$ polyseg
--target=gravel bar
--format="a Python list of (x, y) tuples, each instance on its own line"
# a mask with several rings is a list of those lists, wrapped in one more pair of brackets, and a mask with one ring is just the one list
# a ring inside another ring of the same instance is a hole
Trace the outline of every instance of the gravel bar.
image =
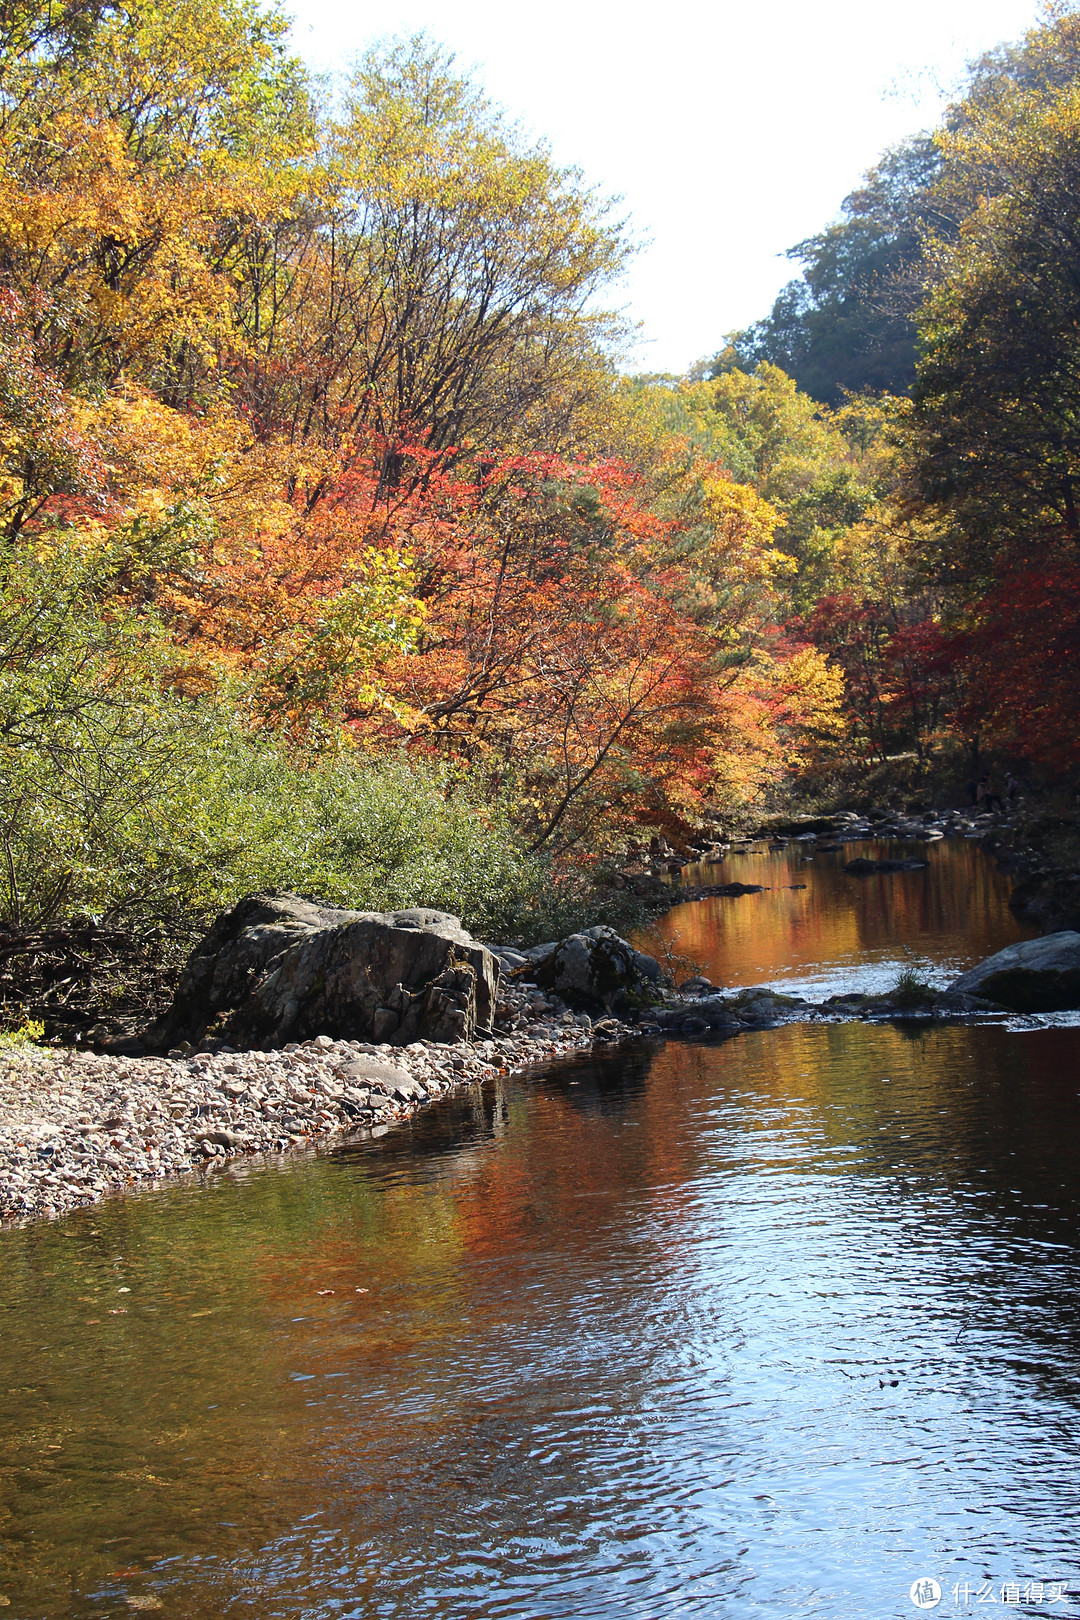
[(432, 1101), (489, 1078), (560, 1059), (638, 1033), (612, 1018), (593, 1026), (587, 1017), (561, 1019), (472, 1044), (417, 1043), (403, 1048), (319, 1037), (273, 1051), (202, 1051), (189, 1057), (133, 1058), (23, 1046), (0, 1055), (0, 1223), (59, 1216), (119, 1192), (133, 1190), (242, 1156), (287, 1150), (342, 1138), (379, 1136)]

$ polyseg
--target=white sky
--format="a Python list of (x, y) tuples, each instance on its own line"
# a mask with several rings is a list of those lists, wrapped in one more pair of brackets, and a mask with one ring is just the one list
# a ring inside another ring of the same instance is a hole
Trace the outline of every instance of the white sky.
[(621, 198), (637, 239), (645, 243), (616, 299), (643, 331), (632, 369), (683, 371), (694, 359), (717, 350), (723, 334), (767, 313), (777, 289), (797, 271), (782, 255), (787, 247), (821, 228), (885, 146), (935, 122), (969, 59), (1002, 39), (1017, 39), (1039, 17), (1039, 0), (693, 0), (636, 9), (607, 0), (551, 0), (528, 6), (479, 0), (401, 0), (393, 9), (371, 0), (291, 0), (295, 47), (316, 70), (342, 68), (376, 38), (423, 31), (455, 52), (458, 68), (472, 70), (489, 95), (534, 134), (548, 138), (557, 161), (580, 165), (589, 184)]

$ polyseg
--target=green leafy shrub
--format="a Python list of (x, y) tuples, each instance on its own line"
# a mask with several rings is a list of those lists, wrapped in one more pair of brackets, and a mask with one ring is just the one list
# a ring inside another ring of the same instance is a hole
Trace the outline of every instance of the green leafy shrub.
[(341, 735), (306, 753), (246, 724), (243, 691), (183, 696), (182, 659), (151, 614), (126, 607), (132, 575), (151, 572), (182, 526), (178, 521), (154, 537), (138, 530), (105, 546), (41, 540), (13, 551), (0, 581), (0, 926), (27, 931), (79, 912), (111, 925), (159, 920), (194, 934), (214, 912), (249, 891), (278, 887), (361, 909), (395, 909), (422, 904), (454, 912), (482, 936), (529, 940), (556, 935), (587, 922), (637, 920), (632, 900), (611, 893), (605, 906), (588, 872), (527, 851), (514, 826), (508, 800), (495, 800), (453, 769), (399, 754), (368, 754)]

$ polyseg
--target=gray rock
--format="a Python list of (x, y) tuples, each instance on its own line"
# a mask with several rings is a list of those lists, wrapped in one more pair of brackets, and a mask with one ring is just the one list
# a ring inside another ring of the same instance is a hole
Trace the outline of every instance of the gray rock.
[(407, 1072), (399, 1066), (386, 1063), (372, 1057), (360, 1055), (347, 1060), (336, 1068), (335, 1073), (352, 1085), (362, 1086), (366, 1081), (392, 1087), (409, 1078)]
[(654, 958), (638, 951), (609, 927), (598, 926), (568, 937), (555, 946), (548, 956), (535, 963), (535, 976), (538, 984), (562, 997), (569, 1005), (583, 1009), (621, 1005), (639, 1005), (655, 1000), (661, 976), (659, 964)]
[(406, 1045), (420, 1038), (442, 1041), (470, 1040), (490, 1030), (500, 972), (495, 958), (466, 932), (458, 919), (441, 912), (418, 909), (387, 914), (358, 912), (316, 906), (292, 894), (270, 893), (246, 897), (219, 918), (187, 962), (172, 1007), (142, 1037), (149, 1047), (168, 1051), (184, 1039), (197, 1046), (209, 1033), (241, 1047), (275, 1047), (321, 1034)]
[(737, 1000), (736, 1005), (737, 1015), (741, 1021), (753, 1024), (770, 1024), (777, 1016), (778, 1006), (776, 998), (767, 991), (757, 990)]
[(1080, 1008), (1080, 931), (1063, 931), (1008, 947), (985, 960), (949, 985), (949, 996), (976, 997), (985, 1002), (1020, 1013), (1039, 1013)]
[(208, 1132), (200, 1133), (197, 1139), (201, 1142), (205, 1142), (228, 1149), (234, 1149), (242, 1144), (244, 1138), (233, 1132), (225, 1130), (214, 1130)]

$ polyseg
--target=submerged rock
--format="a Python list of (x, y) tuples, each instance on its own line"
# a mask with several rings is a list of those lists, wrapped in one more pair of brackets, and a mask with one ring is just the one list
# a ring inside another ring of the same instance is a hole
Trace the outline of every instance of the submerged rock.
[(1080, 932), (1064, 931), (1008, 947), (985, 960), (949, 985), (949, 996), (974, 997), (1018, 1013), (1042, 1013), (1080, 1008)]
[(272, 1048), (318, 1035), (405, 1045), (415, 1040), (462, 1041), (490, 1031), (500, 971), (496, 959), (449, 914), (421, 909), (382, 914), (320, 907), (287, 892), (248, 896), (222, 915), (188, 960), (170, 1010), (143, 1035), (146, 1047), (160, 1051), (199, 1045), (209, 1033), (238, 1047)]

